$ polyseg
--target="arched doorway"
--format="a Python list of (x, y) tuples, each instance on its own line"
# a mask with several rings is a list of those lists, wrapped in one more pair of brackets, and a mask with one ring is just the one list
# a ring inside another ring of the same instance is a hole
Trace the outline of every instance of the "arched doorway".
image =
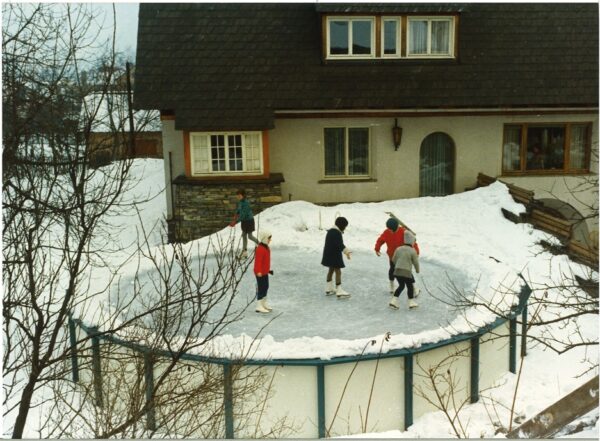
[(444, 196), (453, 193), (454, 181), (454, 172), (455, 148), (453, 140), (447, 134), (440, 132), (429, 134), (423, 141), (420, 148), (420, 155), (419, 194), (421, 197), (426, 196)]

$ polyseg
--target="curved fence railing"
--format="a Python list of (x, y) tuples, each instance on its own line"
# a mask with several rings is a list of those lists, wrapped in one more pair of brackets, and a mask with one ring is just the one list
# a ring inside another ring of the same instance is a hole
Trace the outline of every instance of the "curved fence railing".
[[(292, 436), (304, 438), (319, 438), (379, 430), (407, 429), (414, 419), (436, 408), (426, 396), (432, 381), (431, 368), (453, 364), (457, 373), (453, 392), (472, 403), (478, 402), (481, 389), (486, 388), (507, 371), (516, 373), (517, 353), (518, 319), (521, 318), (520, 349), (522, 357), (526, 352), (527, 302), (532, 290), (525, 284), (519, 293), (519, 302), (506, 317), (501, 317), (474, 332), (455, 335), (448, 339), (411, 348), (396, 349), (385, 353), (374, 353), (325, 359), (304, 359), (236, 360), (185, 353), (180, 355), (180, 360), (195, 363), (204, 363), (222, 367), (222, 390), (224, 425), (221, 435), (226, 438), (252, 437), (244, 426), (236, 423), (236, 404), (233, 397), (234, 383), (232, 368), (241, 364), (270, 370), (272, 387), (276, 392), (268, 399), (273, 401), (268, 411), (261, 415), (260, 425), (267, 426), (283, 416), (293, 418), (297, 423)], [(111, 343), (143, 357), (145, 399), (150, 402), (153, 398), (156, 359), (173, 357), (168, 351), (154, 349), (107, 334), (70, 317), (69, 324), (72, 349), (72, 372), (74, 381), (81, 381), (78, 355), (83, 348), (77, 348), (77, 342), (88, 339), (91, 343), (91, 376), (96, 406), (103, 406), (103, 381), (101, 343)], [(152, 431), (156, 426), (155, 409), (149, 405), (146, 414), (146, 427)], [(377, 416), (371, 419), (371, 425), (367, 427), (365, 411)]]

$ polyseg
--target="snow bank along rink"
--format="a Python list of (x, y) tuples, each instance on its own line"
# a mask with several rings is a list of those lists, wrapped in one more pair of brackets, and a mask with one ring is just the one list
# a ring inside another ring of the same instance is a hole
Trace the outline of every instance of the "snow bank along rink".
[[(309, 358), (327, 359), (338, 356), (359, 354), (368, 346), (366, 353), (379, 351), (379, 345), (366, 345), (370, 340), (391, 333), (391, 339), (384, 343), (383, 351), (437, 342), (463, 332), (469, 332), (494, 321), (495, 316), (482, 308), (458, 312), (439, 299), (448, 299), (449, 282), (468, 293), (475, 291), (497, 304), (500, 297), (495, 291), (501, 284), (518, 293), (522, 281), (516, 275), (522, 271), (544, 274), (548, 271), (547, 257), (536, 259), (532, 245), (547, 235), (526, 224), (514, 224), (503, 217), (501, 207), (515, 213), (521, 213), (525, 207), (514, 202), (505, 185), (496, 183), (488, 187), (446, 197), (406, 199), (376, 203), (355, 203), (324, 207), (301, 201), (283, 203), (256, 215), (257, 228), (269, 230), (273, 234), (271, 264), (275, 274), (270, 279), (268, 298), (274, 313), (262, 315), (254, 312), (255, 280), (251, 267), (242, 281), (236, 306), (240, 312), (249, 305), (241, 318), (203, 348), (202, 354), (217, 357), (234, 357), (238, 352), (248, 353), (248, 347), (253, 344), (252, 359)], [(421, 252), (420, 259), (421, 273), (415, 276), (422, 295), (417, 299), (420, 307), (409, 311), (406, 307), (406, 289), (401, 295), (401, 310), (395, 311), (387, 307), (390, 297), (387, 278), (388, 258), (384, 252), (379, 258), (374, 254), (374, 245), (388, 218), (387, 212), (393, 212), (416, 233)], [(344, 235), (345, 244), (353, 253), (342, 272), (343, 287), (353, 295), (346, 301), (324, 295), (326, 269), (320, 263), (325, 234), (339, 214), (350, 220)], [(127, 292), (139, 262), (133, 262), (124, 268), (120, 282), (120, 292)], [(203, 252), (211, 237), (206, 237), (184, 245), (193, 253)], [(239, 225), (233, 229), (226, 227), (211, 238), (226, 241), (233, 233), (239, 240)], [(139, 272), (152, 278), (150, 265), (142, 261)], [(510, 295), (503, 298), (507, 311), (518, 298)], [(222, 219), (225, 226), (230, 219)], [(255, 247), (250, 241), (249, 251)]]

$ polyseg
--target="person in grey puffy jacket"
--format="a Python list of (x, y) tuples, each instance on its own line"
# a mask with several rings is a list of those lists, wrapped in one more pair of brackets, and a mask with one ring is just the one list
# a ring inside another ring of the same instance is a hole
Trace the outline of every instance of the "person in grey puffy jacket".
[(392, 309), (399, 309), (398, 299), (405, 286), (407, 287), (408, 299), (408, 305), (410, 309), (419, 306), (414, 300), (414, 286), (415, 281), (412, 272), (413, 267), (418, 274), (420, 270), (418, 254), (413, 247), (416, 237), (407, 229), (404, 233), (404, 244), (396, 249), (393, 255), (392, 260), (394, 267), (394, 276), (398, 282), (399, 286), (395, 291), (389, 305)]

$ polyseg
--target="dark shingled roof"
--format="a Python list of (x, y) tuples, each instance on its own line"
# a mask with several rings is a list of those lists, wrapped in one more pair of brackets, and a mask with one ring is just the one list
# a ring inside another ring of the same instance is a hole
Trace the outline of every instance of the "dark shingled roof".
[[(177, 129), (204, 130), (253, 130), (273, 128), (274, 110), (398, 109), (419, 108), (513, 108), (537, 106), (552, 107), (596, 107), (598, 103), (598, 4), (528, 4), (517, 3), (425, 4), (278, 4), (140, 3), (134, 105), (144, 109), (175, 110)], [(448, 13), (459, 13), (458, 60), (360, 60), (323, 62), (320, 17), (322, 13)]]

